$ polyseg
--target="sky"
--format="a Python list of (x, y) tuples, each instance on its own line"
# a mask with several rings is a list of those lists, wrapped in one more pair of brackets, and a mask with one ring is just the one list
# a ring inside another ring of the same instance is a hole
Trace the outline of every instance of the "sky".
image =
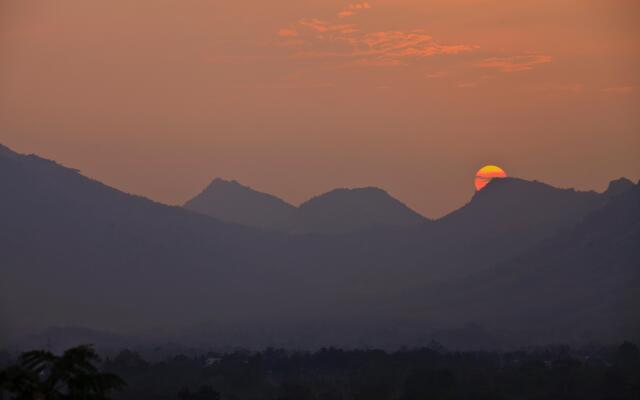
[(21, 153), (34, 153), (55, 160), (114, 187), (170, 204), (181, 204), (204, 188), (213, 177), (232, 179), (295, 204), (336, 187), (379, 186), (428, 217), (439, 217), (463, 205), (473, 196), (475, 172), (486, 163), (500, 165), (509, 175), (585, 190), (604, 190), (610, 180), (623, 176), (640, 179), (640, 3), (636, 0), (397, 0), (344, 1), (330, 0), (103, 0), (0, 0), (0, 142)]

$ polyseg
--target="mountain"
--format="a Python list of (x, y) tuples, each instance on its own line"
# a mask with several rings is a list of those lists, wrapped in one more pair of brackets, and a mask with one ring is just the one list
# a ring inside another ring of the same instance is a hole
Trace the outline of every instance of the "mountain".
[[(224, 317), (227, 305), (206, 307), (202, 304), (215, 304), (215, 298), (243, 276), (259, 276), (269, 270), (269, 262), (261, 262), (267, 253), (284, 241), (279, 236), (217, 221), (178, 207), (171, 207), (118, 191), (81, 175), (78, 171), (35, 156), (19, 155), (4, 147), (0, 149), (0, 238), (0, 322), (16, 333), (52, 326), (84, 326), (101, 330), (135, 332), (157, 326), (168, 329), (210, 318), (213, 312)], [(235, 290), (235, 296), (254, 289), (260, 282), (245, 279), (241, 288)], [(11, 333), (3, 328), (0, 335)]]
[(541, 229), (548, 229), (550, 223), (552, 231), (572, 224), (588, 213), (602, 206), (606, 201), (605, 197), (595, 192), (582, 192), (571, 189), (559, 189), (543, 183), (515, 178), (502, 178), (493, 180), (482, 190), (477, 192), (468, 204), (448, 215), (438, 221), (442, 228), (448, 231), (463, 231), (478, 234), (490, 230), (494, 232), (515, 231), (535, 232)]
[(187, 209), (225, 221), (262, 229), (292, 233), (337, 234), (344, 234), (382, 226), (405, 227), (422, 224), (428, 220), (379, 188), (337, 189), (311, 199), (297, 208), (274, 196), (256, 191), (237, 182), (215, 179), (205, 190), (184, 205)]
[[(476, 192), (470, 202), (459, 209), (422, 228), (420, 233), (412, 233), (407, 237), (395, 239), (403, 245), (401, 250), (394, 251), (395, 255), (404, 253), (408, 243), (413, 243), (414, 248), (421, 248), (421, 252), (411, 251), (409, 256), (422, 265), (428, 265), (430, 270), (429, 278), (441, 280), (456, 278), (483, 270), (517, 255), (534, 245), (579, 222), (591, 212), (603, 206), (607, 201), (607, 197), (595, 192), (582, 192), (571, 189), (559, 189), (543, 183), (515, 178), (492, 179), (483, 190)], [(414, 283), (418, 283), (420, 279), (414, 279)]]
[(296, 229), (300, 232), (309, 233), (339, 234), (358, 231), (378, 226), (403, 227), (415, 226), (424, 223), (428, 220), (382, 190), (377, 188), (369, 187), (368, 188), (346, 189), (337, 189), (313, 198), (299, 206)]
[(612, 197), (620, 195), (625, 193), (632, 189), (636, 185), (632, 181), (628, 179), (623, 177), (616, 180), (611, 181), (608, 186), (607, 190), (605, 191), (604, 195), (608, 197)]
[[(315, 347), (328, 345), (397, 347), (426, 344), (440, 332), (454, 332), (457, 327), (476, 322), (485, 329), (468, 329), (456, 336), (468, 340), (470, 332), (503, 332), (496, 343), (526, 344), (536, 336), (572, 341), (586, 327), (592, 328), (586, 339), (625, 339), (639, 318), (623, 311), (636, 302), (638, 223), (636, 186), (615, 196), (553, 188), (544, 184), (516, 179), (494, 180), (461, 209), (440, 220), (403, 227), (382, 225), (339, 235), (291, 235), (227, 223), (178, 207), (171, 207), (122, 192), (85, 177), (75, 170), (36, 156), (20, 155), (0, 146), (0, 325), (0, 341), (60, 326), (124, 337), (202, 345)], [(389, 205), (388, 195), (369, 189), (359, 201), (378, 196)], [(325, 197), (318, 209), (333, 209)], [(612, 318), (611, 309), (621, 311)]]
[(623, 337), (640, 339), (640, 320), (636, 314), (640, 304), (640, 185), (634, 185), (626, 190), (570, 228), (562, 231), (517, 256), (470, 277), (435, 288), (424, 288), (410, 301), (406, 297), (399, 304), (437, 304), (426, 309), (422, 306), (416, 313), (431, 313), (439, 318), (455, 321), (471, 316), (494, 331), (513, 332), (520, 336), (521, 342), (542, 344), (554, 341), (585, 340), (597, 332), (600, 340), (613, 341)]
[(295, 207), (276, 197), (268, 194), (256, 191), (235, 181), (227, 181), (219, 178), (212, 181), (210, 185), (197, 196), (185, 203), (184, 208), (216, 218), (220, 220), (268, 230), (287, 231), (292, 226), (296, 211)]

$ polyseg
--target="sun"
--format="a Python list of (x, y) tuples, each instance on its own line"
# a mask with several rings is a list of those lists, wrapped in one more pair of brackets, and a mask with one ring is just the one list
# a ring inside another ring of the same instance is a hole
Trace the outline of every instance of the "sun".
[(495, 165), (488, 165), (483, 167), (476, 173), (475, 180), (475, 187), (477, 191), (482, 189), (494, 178), (503, 178), (507, 177), (506, 172), (501, 168)]

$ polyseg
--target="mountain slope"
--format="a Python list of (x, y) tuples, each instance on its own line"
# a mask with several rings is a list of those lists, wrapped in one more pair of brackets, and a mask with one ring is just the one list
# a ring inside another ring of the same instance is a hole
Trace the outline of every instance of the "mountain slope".
[(607, 189), (604, 193), (605, 196), (610, 197), (614, 197), (626, 193), (630, 190), (635, 186), (633, 182), (628, 179), (623, 177), (610, 182)]
[(427, 222), (427, 219), (412, 210), (381, 189), (369, 187), (370, 188), (346, 189), (337, 189), (316, 197), (300, 205), (298, 212), (296, 228), (298, 232), (313, 233), (338, 234), (358, 231), (378, 226), (385, 226), (406, 227), (418, 225)]
[[(515, 178), (494, 179), (482, 190), (476, 193), (468, 204), (435, 222), (433, 241), (441, 243), (439, 249), (457, 259), (459, 267), (474, 265), (477, 270), (481, 265), (490, 266), (497, 261), (507, 259), (516, 255), (542, 240), (555, 234), (560, 230), (571, 227), (591, 212), (603, 206), (607, 200), (606, 196), (595, 192), (582, 192), (571, 189), (559, 189), (543, 183)], [(465, 253), (452, 251), (451, 245), (457, 246), (464, 242)], [(487, 260), (489, 264), (483, 263), (482, 260)]]
[(418, 225), (428, 220), (380, 189), (376, 188), (337, 189), (311, 199), (297, 208), (274, 196), (256, 191), (235, 181), (226, 181), (216, 178), (202, 193), (185, 203), (184, 208), (224, 221), (262, 229), (292, 233), (341, 234), (356, 232), (377, 227), (406, 227)]
[(595, 192), (580, 192), (573, 189), (559, 189), (546, 184), (535, 181), (528, 181), (516, 178), (504, 178), (492, 180), (483, 190), (476, 192), (471, 202), (458, 210), (444, 217), (438, 221), (442, 228), (451, 231), (455, 230), (480, 233), (488, 229), (496, 231), (519, 230), (535, 230), (550, 223), (556, 228), (570, 225), (583, 216), (603, 205), (606, 200), (603, 196)]
[(519, 255), (490, 269), (438, 287), (424, 288), (411, 299), (403, 298), (399, 304), (438, 304), (421, 308), (413, 312), (454, 323), (477, 322), (494, 331), (508, 332), (521, 343), (540, 344), (556, 341), (605, 340), (640, 339), (640, 319), (635, 312), (640, 306), (640, 185), (620, 193), (603, 207), (592, 212), (577, 224), (551, 237)]
[(235, 181), (227, 181), (220, 179), (216, 179), (201, 193), (186, 203), (184, 207), (190, 210), (205, 214), (223, 221), (270, 230), (286, 231), (290, 229), (296, 211), (295, 207), (274, 196), (256, 191)]
[[(261, 260), (263, 253), (282, 242), (278, 236), (265, 234), (235, 225), (225, 224), (180, 208), (167, 206), (121, 192), (82, 176), (76, 171), (35, 156), (21, 156), (4, 147), (0, 151), (0, 248), (2, 267), (0, 281), (0, 318), (15, 330), (56, 325), (88, 326), (97, 329), (135, 331), (153, 326), (174, 327), (210, 318), (216, 307), (209, 309), (201, 304), (212, 303), (217, 291), (246, 274), (261, 275), (254, 268), (267, 268)], [(236, 294), (252, 289), (256, 284), (248, 280)]]
[[(539, 325), (557, 327), (565, 320), (578, 327), (596, 320), (589, 294), (610, 309), (617, 303), (628, 307), (633, 293), (623, 286), (634, 282), (630, 267), (637, 266), (633, 245), (637, 243), (635, 200), (620, 203), (627, 195), (608, 196), (560, 190), (532, 182), (509, 180), (487, 186), (501, 191), (479, 193), (463, 210), (437, 222), (401, 227), (382, 226), (342, 235), (287, 235), (228, 224), (178, 207), (171, 207), (117, 191), (48, 160), (20, 155), (0, 146), (0, 310), (1, 336), (10, 330), (17, 336), (54, 326), (70, 326), (163, 340), (172, 333), (189, 343), (253, 346), (276, 345), (299, 346), (420, 344), (430, 340), (432, 332), (475, 320), (493, 329), (510, 329), (519, 325), (530, 338)], [(565, 288), (574, 281), (577, 291), (566, 291), (569, 301), (546, 292), (546, 283), (556, 280)], [(638, 320), (632, 316), (616, 321), (612, 319), (607, 338), (627, 331), (621, 322)], [(540, 293), (544, 296), (533, 310), (528, 301)], [(575, 265), (588, 265), (585, 274), (576, 273)], [(522, 320), (533, 312), (537, 325)], [(593, 337), (604, 337), (604, 331), (597, 325)], [(587, 271), (612, 272), (598, 275)]]

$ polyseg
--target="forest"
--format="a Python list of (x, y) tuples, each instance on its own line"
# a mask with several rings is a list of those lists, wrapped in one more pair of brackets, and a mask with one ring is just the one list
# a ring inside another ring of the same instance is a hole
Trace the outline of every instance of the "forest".
[[(301, 352), (272, 349), (256, 352), (240, 350), (224, 353), (209, 352), (194, 356), (176, 355), (163, 360), (148, 361), (138, 352), (125, 350), (102, 359), (88, 346), (71, 349), (59, 357), (45, 351), (28, 352), (14, 359), (5, 352), (2, 358), (3, 368), (0, 373), (3, 400), (35, 398), (51, 399), (178, 400), (240, 400), (248, 399), (299, 400), (476, 399), (640, 399), (640, 351), (636, 345), (626, 342), (618, 346), (588, 346), (573, 348), (564, 345), (529, 348), (505, 352), (471, 352), (449, 351), (437, 344), (422, 349), (405, 349), (392, 352), (377, 350), (346, 350), (327, 348), (312, 352)], [(31, 381), (24, 377), (35, 371)]]

